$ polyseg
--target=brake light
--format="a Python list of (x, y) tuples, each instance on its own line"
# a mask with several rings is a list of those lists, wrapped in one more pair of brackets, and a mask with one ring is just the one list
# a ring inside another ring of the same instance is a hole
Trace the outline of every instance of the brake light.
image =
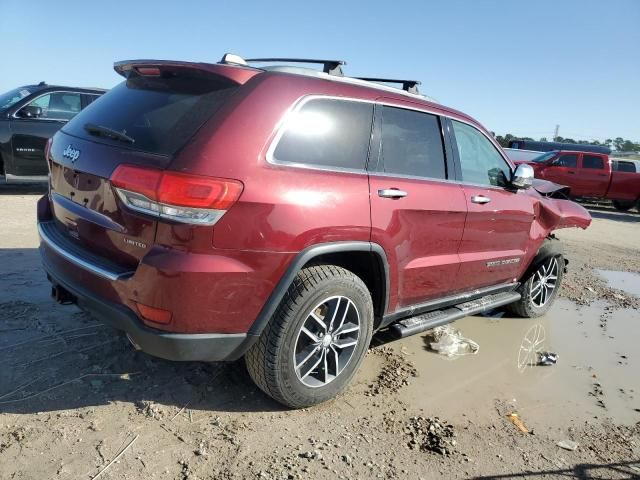
[(45, 144), (44, 153), (45, 160), (47, 164), (49, 180), (48, 182), (50, 188), (51, 180), (51, 165), (50, 154), (52, 143), (52, 138), (49, 138)]
[(175, 173), (165, 173), (162, 177), (158, 190), (159, 201), (163, 203), (201, 208), (214, 208), (220, 210), (227, 210), (238, 198), (243, 188), (241, 183), (233, 180), (215, 179)]
[(111, 176), (110, 180), (121, 200), (130, 208), (144, 213), (185, 223), (214, 225), (238, 199), (243, 189), (242, 183), (235, 180), (184, 174), (128, 165), (119, 165)]
[(140, 75), (145, 76), (160, 76), (161, 74), (160, 69), (157, 67), (137, 67), (136, 70)]
[(49, 160), (49, 156), (51, 148), (52, 142), (52, 138), (49, 138), (46, 143), (44, 151), (45, 160), (48, 162)]

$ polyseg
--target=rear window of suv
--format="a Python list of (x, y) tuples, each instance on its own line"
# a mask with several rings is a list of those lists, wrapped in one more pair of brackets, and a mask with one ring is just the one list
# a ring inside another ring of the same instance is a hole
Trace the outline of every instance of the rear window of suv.
[(273, 159), (277, 162), (281, 162), (342, 169), (357, 170), (364, 169), (368, 154), (372, 125), (373, 105), (368, 103), (342, 100), (324, 99), (313, 99), (308, 101), (300, 108), (294, 111), (287, 120), (285, 129), (273, 153)]
[[(90, 140), (162, 155), (172, 155), (188, 141), (197, 131), (224, 103), (236, 91), (237, 86), (222, 78), (200, 72), (188, 71), (167, 72), (161, 76), (140, 76), (132, 73), (129, 78), (93, 102), (62, 129), (65, 133)], [(94, 127), (92, 135), (87, 129), (87, 125), (96, 126), (123, 134), (123, 138), (100, 134), (96, 135)]]

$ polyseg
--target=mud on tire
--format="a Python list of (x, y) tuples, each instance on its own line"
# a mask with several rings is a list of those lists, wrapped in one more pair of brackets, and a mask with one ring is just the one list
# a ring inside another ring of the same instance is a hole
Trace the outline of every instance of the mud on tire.
[[(363, 281), (349, 270), (333, 265), (319, 265), (305, 268), (299, 272), (261, 336), (245, 355), (245, 361), (249, 374), (260, 389), (277, 401), (289, 407), (300, 408), (318, 404), (334, 397), (344, 390), (361, 364), (371, 340), (373, 325), (373, 306), (370, 293)], [(316, 363), (317, 358), (321, 358), (318, 366), (307, 373), (308, 369)], [(318, 348), (327, 353), (317, 353)], [(308, 363), (301, 364), (309, 356)]]
[[(558, 239), (548, 238), (543, 244), (531, 265), (523, 277), (518, 291), (521, 295), (521, 299), (507, 306), (506, 310), (520, 317), (531, 318), (542, 316), (547, 312), (555, 300), (562, 283), (566, 265)], [(553, 283), (553, 289), (548, 288)]]

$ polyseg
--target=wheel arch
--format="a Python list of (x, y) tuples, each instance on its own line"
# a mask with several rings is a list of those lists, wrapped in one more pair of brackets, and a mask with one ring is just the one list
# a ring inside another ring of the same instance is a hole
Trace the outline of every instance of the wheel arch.
[(532, 273), (539, 268), (542, 263), (549, 257), (554, 256), (562, 255), (564, 260), (564, 270), (568, 264), (568, 260), (564, 256), (562, 245), (559, 239), (553, 235), (549, 235), (543, 242), (525, 271), (521, 277), (521, 279), (527, 278)]
[(260, 335), (279, 305), (298, 272), (307, 266), (319, 264), (335, 264), (353, 272), (363, 280), (371, 292), (374, 305), (374, 329), (379, 325), (387, 308), (389, 299), (389, 268), (387, 259), (384, 249), (379, 245), (371, 242), (356, 241), (352, 242), (341, 242), (325, 243), (311, 246), (301, 251), (290, 264), (284, 274), (280, 279), (248, 332), (249, 336), (256, 338)]

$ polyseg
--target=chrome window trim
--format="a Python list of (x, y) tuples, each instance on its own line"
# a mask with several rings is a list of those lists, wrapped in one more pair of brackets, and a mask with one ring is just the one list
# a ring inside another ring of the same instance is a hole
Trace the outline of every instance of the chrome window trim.
[[(84, 93), (82, 92), (71, 90), (55, 90), (42, 93), (42, 94), (35, 97), (26, 104), (19, 108), (12, 114), (11, 118), (22, 120), (26, 118), (17, 116), (18, 112), (35, 101), (44, 96), (55, 93), (70, 93), (77, 94), (80, 96)], [(68, 122), (70, 119), (45, 118), (41, 118), (32, 118), (27, 120), (59, 121)], [(76, 115), (84, 109), (81, 107), (80, 111), (76, 113)]]
[(372, 100), (332, 95), (311, 94), (300, 97), (288, 108), (279, 121), (276, 127), (276, 133), (270, 143), (265, 156), (267, 163), (276, 166), (298, 168), (310, 170), (340, 173), (347, 173), (368, 175), (441, 182), (511, 191), (504, 187), (478, 184), (456, 180), (394, 174), (390, 173), (368, 171), (364, 169), (355, 169), (336, 167), (329, 167), (283, 161), (277, 160), (274, 156), (274, 152), (280, 140), (285, 133), (287, 121), (307, 103), (312, 100), (320, 99), (367, 103), (374, 105), (405, 109), (438, 116), (448, 118), (468, 125), (484, 135), (494, 147), (512, 172), (512, 165), (507, 158), (496, 145), (493, 139), (471, 122), (444, 113), (428, 106), (421, 107), (401, 104), (378, 100)]
[(113, 281), (122, 280), (131, 276), (131, 272), (127, 272), (119, 273), (108, 270), (88, 262), (69, 252), (54, 242), (45, 232), (40, 223), (38, 223), (38, 231), (41, 241), (61, 256), (75, 265), (103, 278)]

